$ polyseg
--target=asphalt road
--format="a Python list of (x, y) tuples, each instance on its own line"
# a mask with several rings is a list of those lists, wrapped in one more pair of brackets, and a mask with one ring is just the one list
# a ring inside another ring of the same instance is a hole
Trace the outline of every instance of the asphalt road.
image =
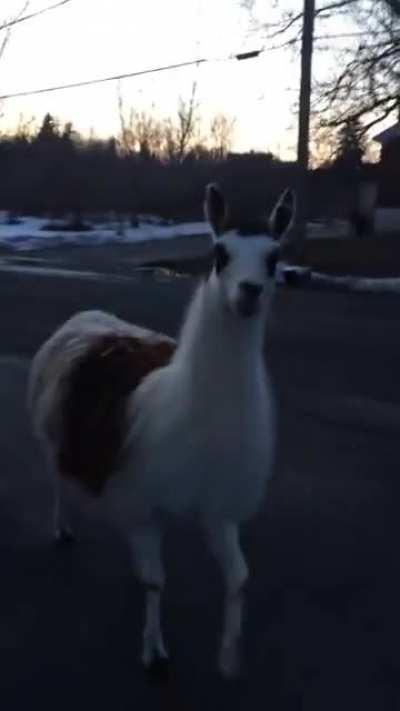
[(400, 708), (399, 509), (400, 343), (399, 298), (284, 290), (278, 294), (268, 329), (267, 358), (275, 381), (280, 407), (280, 449), (276, 474), (263, 512), (245, 531), (244, 540), (251, 567), (245, 637), (246, 676), (240, 684), (226, 685), (214, 672), (221, 598), (218, 578), (195, 530), (176, 528), (169, 533), (166, 549), (168, 578), (164, 624), (175, 669), (167, 686), (152, 685), (143, 675), (138, 661), (142, 596), (130, 572), (128, 551), (112, 532), (82, 518), (77, 522), (82, 542), (74, 549), (54, 552), (49, 545), (50, 487), (25, 417), (24, 400), (29, 358), (46, 336), (65, 318), (80, 308), (102, 307), (142, 324), (175, 334), (193, 286), (191, 279), (144, 276), (94, 279), (5, 272), (0, 274), (0, 450), (2, 457), (0, 484), (1, 583), (0, 588), (0, 703), (3, 710), (48, 709), (175, 709), (290, 709), (314, 711)]

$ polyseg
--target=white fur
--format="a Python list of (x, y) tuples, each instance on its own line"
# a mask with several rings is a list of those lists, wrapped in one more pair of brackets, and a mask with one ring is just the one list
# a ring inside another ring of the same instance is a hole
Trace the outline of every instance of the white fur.
[[(192, 512), (202, 519), (222, 517), (239, 522), (249, 517), (259, 506), (270, 467), (273, 439), (271, 400), (268, 389), (262, 349), (264, 333), (264, 312), (254, 319), (242, 319), (230, 312), (221, 301), (221, 289), (214, 273), (209, 282), (200, 286), (191, 305), (182, 333), (179, 347), (169, 367), (155, 372), (145, 379), (132, 398), (132, 426), (128, 436), (129, 458), (125, 476), (126, 486), (132, 489), (126, 501), (138, 503), (140, 513), (145, 508), (150, 513), (157, 505), (168, 513)], [(119, 486), (116, 480), (111, 485), (114, 489)]]
[[(274, 448), (274, 412), (263, 352), (266, 317), (274, 281), (268, 277), (265, 261), (266, 253), (275, 247), (271, 239), (264, 237), (239, 237), (229, 233), (221, 238), (230, 254), (230, 262), (218, 276), (214, 269), (208, 280), (200, 285), (189, 308), (176, 351), (169, 365), (150, 374), (132, 395), (128, 404), (130, 426), (126, 433), (124, 466), (108, 483), (102, 503), (128, 535), (137, 572), (143, 583), (152, 587), (148, 590), (143, 645), (143, 661), (148, 665), (166, 654), (160, 623), (160, 596), (165, 577), (161, 557), (162, 515), (193, 515), (205, 532), (206, 540), (223, 573), (226, 591), (223, 633), (219, 661), (220, 669), (228, 676), (237, 670), (242, 608), (241, 590), (247, 577), (247, 567), (239, 544), (238, 525), (256, 512), (262, 501), (271, 472)], [(30, 381), (29, 400), (36, 431), (50, 456), (57, 446), (60, 426), (58, 412), (61, 393), (66, 384), (69, 369), (99, 335), (125, 333), (146, 339), (161, 337), (101, 312), (86, 312), (74, 316), (44, 344), (33, 361)], [(242, 281), (263, 284), (258, 313), (248, 318), (238, 315), (237, 305)]]

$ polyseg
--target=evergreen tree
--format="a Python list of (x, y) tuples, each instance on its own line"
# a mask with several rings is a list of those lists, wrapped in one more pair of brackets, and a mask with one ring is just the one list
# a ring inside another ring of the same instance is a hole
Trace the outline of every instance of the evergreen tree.
[(360, 166), (366, 149), (365, 138), (362, 131), (362, 127), (359, 120), (354, 119), (350, 119), (338, 130), (337, 143), (334, 164), (343, 168), (356, 168)]
[(46, 113), (43, 120), (42, 124), (38, 132), (37, 136), (37, 140), (43, 142), (49, 142), (60, 137), (59, 132), (59, 128), (56, 120), (50, 113)]

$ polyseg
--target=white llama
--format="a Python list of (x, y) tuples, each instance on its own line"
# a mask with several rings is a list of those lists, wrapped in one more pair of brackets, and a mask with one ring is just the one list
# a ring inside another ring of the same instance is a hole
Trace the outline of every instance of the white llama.
[[(279, 253), (278, 240), (286, 234), (293, 220), (295, 197), (290, 189), (283, 194), (266, 226), (266, 235), (240, 236), (236, 231), (225, 232), (226, 205), (216, 185), (207, 186), (205, 210), (214, 241), (214, 260), (211, 272), (198, 287), (189, 309), (177, 344), (167, 337), (135, 326), (102, 312), (81, 312), (69, 320), (42, 346), (33, 361), (30, 378), (29, 403), (35, 429), (57, 480), (71, 480), (96, 498), (128, 536), (138, 577), (145, 587), (146, 607), (143, 636), (142, 661), (147, 668), (159, 671), (167, 667), (168, 657), (161, 630), (160, 605), (165, 578), (161, 549), (165, 520), (172, 515), (191, 515), (205, 533), (205, 540), (220, 567), (225, 587), (223, 631), (219, 654), (219, 668), (227, 678), (239, 671), (239, 646), (242, 624), (243, 589), (249, 573), (239, 542), (239, 525), (259, 509), (271, 471), (274, 451), (274, 412), (263, 352), (266, 317), (274, 287), (274, 272)], [(65, 537), (67, 529), (62, 500), (56, 503), (56, 535)]]

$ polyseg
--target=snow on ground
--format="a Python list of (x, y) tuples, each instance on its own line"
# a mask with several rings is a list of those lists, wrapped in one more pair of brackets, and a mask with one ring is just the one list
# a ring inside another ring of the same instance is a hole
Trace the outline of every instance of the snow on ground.
[(307, 237), (311, 239), (347, 238), (349, 235), (349, 222), (346, 220), (332, 219), (322, 220), (323, 219), (309, 222), (307, 228)]
[[(310, 239), (348, 238), (351, 231), (348, 220), (340, 219), (323, 219), (310, 221), (307, 228), (307, 237)], [(377, 207), (374, 216), (375, 227), (377, 234), (384, 236), (397, 233), (400, 229), (400, 208), (385, 208)]]
[(132, 277), (122, 275), (110, 274), (106, 275), (103, 273), (85, 270), (69, 269), (65, 269), (57, 267), (47, 267), (36, 264), (29, 265), (19, 264), (11, 264), (4, 260), (0, 260), (0, 272), (27, 274), (45, 277), (59, 277), (68, 279), (72, 278), (93, 281), (113, 281), (118, 282), (127, 281), (131, 281)]
[[(37, 250), (48, 247), (58, 247), (64, 245), (76, 245), (129, 244), (147, 241), (171, 239), (178, 237), (208, 235), (208, 228), (206, 222), (168, 223), (160, 218), (149, 216), (140, 216), (138, 226), (131, 227), (126, 220), (121, 231), (121, 223), (116, 220), (90, 222), (92, 229), (81, 231), (63, 231), (61, 221), (59, 225), (53, 220), (54, 230), (43, 230), (49, 219), (32, 217), (21, 218), (17, 224), (8, 224), (7, 213), (0, 213), (0, 246), (8, 247), (18, 252)], [(291, 267), (283, 263), (279, 265), (277, 278), (278, 282), (290, 284), (294, 286), (307, 285), (318, 288), (330, 288), (357, 292), (400, 293), (400, 277), (388, 278), (371, 278), (347, 276), (332, 276), (312, 271), (302, 267)], [(309, 238), (325, 236), (345, 236), (345, 222), (341, 221), (321, 222), (309, 223), (308, 234)], [(56, 269), (38, 265), (13, 265), (3, 259), (0, 264), (0, 271), (33, 271), (37, 274), (48, 275), (56, 273), (60, 276), (69, 277), (73, 273), (77, 276), (76, 270)], [(86, 279), (97, 279), (102, 277), (98, 273), (81, 271), (78, 275)]]
[[(206, 223), (202, 221), (196, 222), (174, 223), (154, 215), (138, 215), (138, 226), (131, 226), (128, 220), (111, 219), (100, 221), (93, 220), (89, 222), (91, 229), (79, 231), (63, 230), (62, 220), (52, 222), (54, 229), (44, 230), (44, 226), (49, 223), (48, 218), (24, 217), (17, 220), (18, 224), (8, 224), (6, 212), (0, 210), (0, 246), (8, 247), (16, 251), (28, 251), (65, 245), (98, 245), (111, 243), (116, 244), (136, 243), (155, 240), (162, 240), (185, 236), (207, 235), (209, 231)], [(346, 238), (349, 234), (349, 225), (347, 220), (332, 219), (328, 220), (315, 220), (308, 223), (307, 235), (309, 239), (332, 238)], [(376, 209), (376, 227), (382, 235), (400, 227), (400, 209)]]
[[(207, 224), (203, 222), (174, 223), (153, 215), (138, 215), (138, 226), (131, 226), (127, 220), (89, 221), (91, 229), (79, 231), (63, 230), (62, 220), (52, 220), (53, 230), (43, 229), (49, 222), (48, 218), (26, 217), (17, 220), (18, 224), (8, 224), (6, 212), (0, 212), (0, 246), (8, 247), (16, 251), (28, 251), (51, 247), (57, 247), (65, 245), (82, 245), (89, 246), (107, 244), (119, 244), (136, 243), (155, 240), (162, 240), (185, 236), (208, 235), (209, 231)], [(325, 237), (345, 237), (348, 233), (348, 226), (345, 221), (335, 220), (310, 222), (308, 228), (308, 235), (309, 239)]]
[(312, 271), (311, 276), (311, 283), (316, 286), (339, 288), (345, 290), (356, 292), (391, 293), (400, 293), (400, 277), (374, 278), (346, 276), (331, 276)]
[(400, 208), (377, 208), (375, 211), (375, 228), (379, 234), (396, 233), (400, 228)]
[(42, 218), (30, 217), (22, 218), (19, 224), (7, 224), (4, 216), (0, 223), (0, 246), (8, 247), (17, 251), (35, 250), (50, 247), (58, 247), (64, 245), (81, 245), (90, 246), (110, 243), (117, 244), (123, 244), (155, 240), (169, 239), (184, 236), (207, 235), (208, 230), (205, 222), (193, 222), (172, 224), (168, 225), (160, 224), (158, 220), (141, 223), (136, 227), (125, 225), (119, 234), (118, 223), (110, 222), (93, 225), (90, 231), (63, 231), (61, 226), (51, 230), (42, 230), (48, 221)]
[(338, 276), (333, 276), (314, 271), (306, 267), (289, 266), (282, 262), (278, 267), (277, 280), (279, 284), (288, 284), (294, 286), (308, 286), (325, 289), (338, 289), (344, 291), (378, 293), (400, 293), (400, 277), (371, 278), (367, 277), (357, 277), (348, 275)]

